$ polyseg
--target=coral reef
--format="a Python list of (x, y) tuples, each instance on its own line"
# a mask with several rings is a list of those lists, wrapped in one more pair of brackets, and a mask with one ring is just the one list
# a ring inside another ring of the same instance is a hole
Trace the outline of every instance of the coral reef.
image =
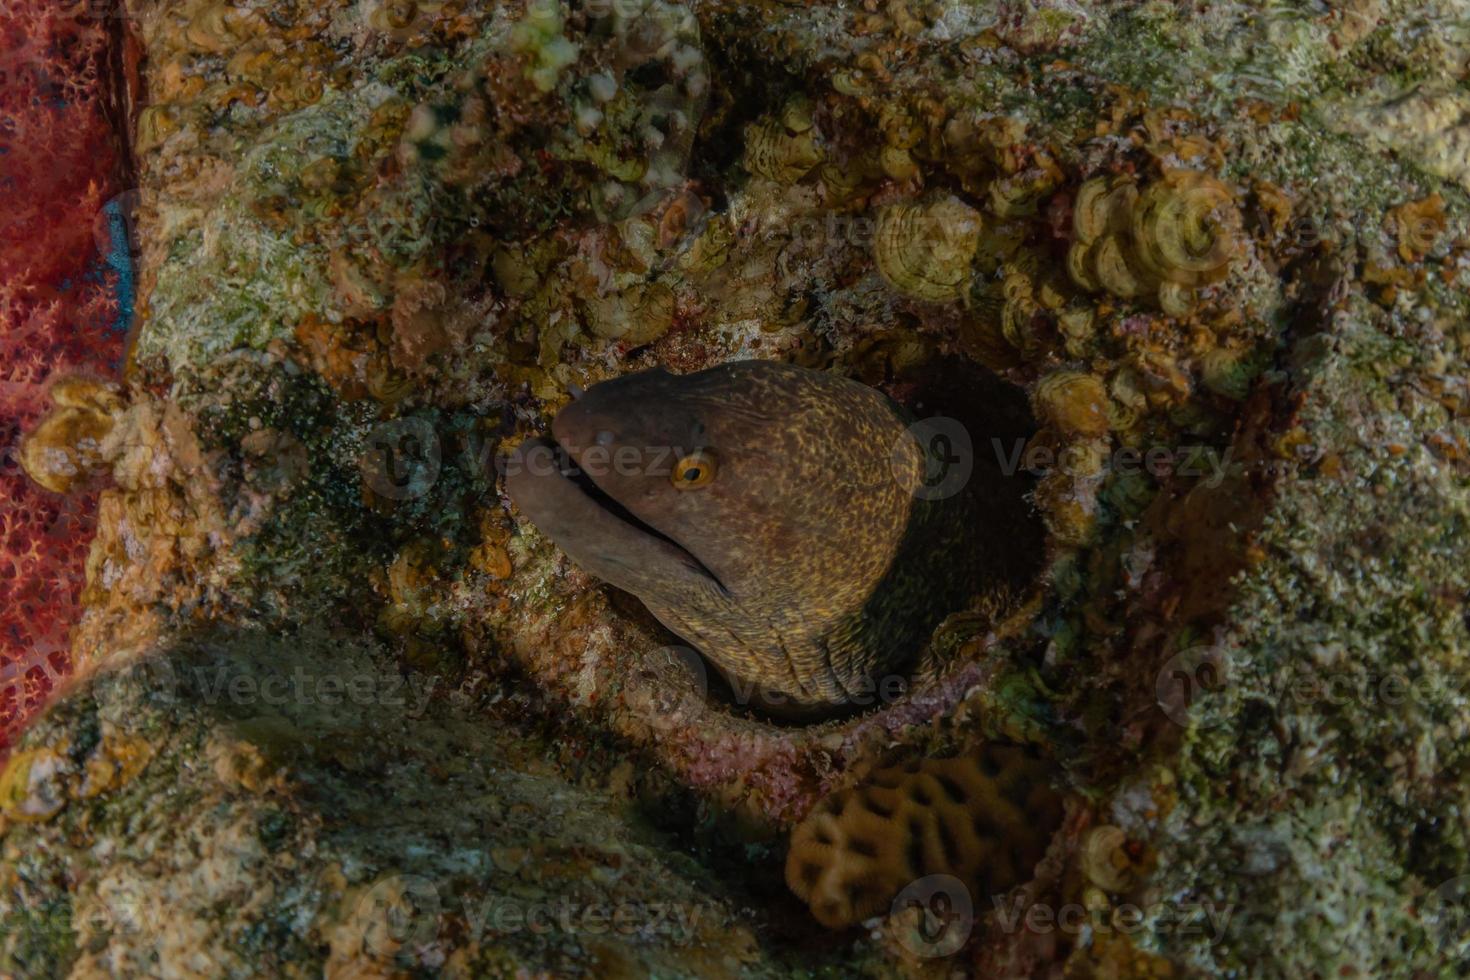
[[(126, 22), (145, 54), (146, 103), (137, 117), (140, 327), (97, 466), (109, 470), (72, 659), (101, 671), (27, 733), (1, 781), (7, 878), (0, 893), (0, 969), (216, 960), (237, 972), (550, 969), (569, 974), (845, 971), (1030, 976), (1449, 976), (1470, 948), (1453, 904), (1466, 890), (1466, 483), (1470, 229), (1463, 159), (1466, 30), (1452, 3), (1108, 5), (1081, 2), (603, 5), (133, 0)], [(1036, 572), (1015, 597), (958, 609), (856, 718), (780, 727), (757, 717), (628, 597), (597, 586), (505, 501), (494, 464), (589, 384), (658, 364), (682, 373), (756, 356), (859, 377), (933, 421), (935, 454), (1022, 481), (1035, 510), (1005, 524)], [(780, 880), (790, 829), (815, 827), (889, 758), (949, 759), (980, 739), (1035, 745), (1055, 765), (1066, 812), (1054, 833), (1023, 838), (1039, 855), (999, 907), (974, 894), (972, 922), (938, 942), (926, 908), (904, 907), (862, 931), (821, 927)], [(667, 945), (477, 935), (449, 913), (414, 941), (338, 911), (368, 895), (388, 911), (420, 906), (424, 878), (438, 897), (596, 889), (718, 904), (698, 957)], [(376, 703), (345, 717), (317, 706), (214, 703), (198, 692), (188, 638), (203, 631), (254, 677), (289, 659), (431, 686), (422, 719)], [(107, 678), (147, 650), (188, 681), (162, 706)], [(135, 897), (188, 911), (104, 929)], [(296, 636), (321, 621), (336, 624), (330, 655)], [(536, 837), (571, 819), (566, 845), (536, 853)], [(644, 850), (629, 843), (647, 820), (660, 826)]]

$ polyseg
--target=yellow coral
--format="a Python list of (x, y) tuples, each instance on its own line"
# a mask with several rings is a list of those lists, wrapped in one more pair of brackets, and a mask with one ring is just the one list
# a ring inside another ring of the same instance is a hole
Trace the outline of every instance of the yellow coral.
[(1201, 171), (1174, 169), (1141, 190), (1130, 177), (1094, 177), (1078, 188), (1073, 211), (1073, 241), (1066, 260), (1072, 280), (1088, 291), (1105, 291), (1124, 300), (1153, 295), (1167, 314), (1182, 317), (1194, 312), (1197, 288), (1224, 279), (1243, 247), (1243, 221), (1230, 189), (1214, 177)]
[(982, 220), (978, 212), (951, 195), (925, 202), (891, 204), (879, 213), (873, 246), (874, 259), (880, 274), (895, 290), (917, 299), (941, 302), (959, 299), (967, 292), (971, 276), (971, 262), (977, 249)]
[(19, 752), (12, 756), (0, 772), (0, 816), (23, 822), (43, 822), (61, 811), (68, 801), (66, 777), (70, 764), (63, 754), (48, 747)]
[(1191, 287), (1216, 282), (1228, 273), (1230, 264), (1240, 250), (1242, 220), (1229, 189), (1217, 179), (1200, 171), (1172, 170), (1142, 191), (1132, 214), (1131, 229), (1135, 252), (1145, 270), (1158, 280)]
[(224, 54), (233, 52), (236, 48), (259, 31), (262, 25), (258, 15), (251, 9), (224, 2), (207, 4), (193, 19), (184, 32), (184, 37), (194, 48), (213, 54)]
[(778, 116), (771, 116), (747, 126), (745, 132), (744, 166), (750, 173), (784, 184), (794, 184), (824, 160), (824, 155), (813, 120), (811, 106), (807, 100), (799, 98), (789, 103)]
[(21, 448), (20, 461), (27, 474), (37, 483), (55, 492), (68, 493), (105, 468), (109, 463), (103, 454), (102, 443), (113, 429), (114, 415), (121, 407), (121, 401), (114, 386), (88, 378), (73, 377), (63, 379), (54, 384), (50, 392), (54, 407), (25, 439)]
[(1118, 826), (1105, 824), (1094, 827), (1088, 833), (1082, 844), (1080, 862), (1084, 877), (1099, 889), (1116, 894), (1127, 890), (1136, 880), (1140, 867), (1131, 850), (1126, 832)]
[(1037, 383), (1034, 400), (1038, 415), (1048, 423), (1064, 433), (1092, 436), (1105, 435), (1109, 429), (1107, 392), (1102, 381), (1092, 374), (1077, 371), (1062, 370), (1049, 373)]
[(1396, 241), (1399, 257), (1406, 262), (1420, 262), (1427, 256), (1447, 227), (1447, 223), (1443, 199), (1437, 192), (1420, 200), (1408, 202), (1390, 210), (1388, 214)]

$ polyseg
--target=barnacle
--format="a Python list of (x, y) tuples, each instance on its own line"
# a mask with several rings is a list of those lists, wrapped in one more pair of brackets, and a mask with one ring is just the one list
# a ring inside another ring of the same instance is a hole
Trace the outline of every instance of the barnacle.
[(1092, 246), (1090, 256), (1092, 278), (1098, 287), (1120, 298), (1129, 299), (1139, 297), (1148, 291), (1149, 283), (1130, 261), (1131, 257), (1126, 240), (1122, 235), (1107, 235)]
[(879, 154), (880, 166), (886, 176), (898, 181), (906, 181), (911, 180), (919, 175), (919, 168), (908, 149), (885, 145)]
[(1090, 243), (1106, 235), (1126, 231), (1127, 220), (1137, 199), (1137, 188), (1131, 178), (1094, 177), (1083, 183), (1077, 193), (1073, 206), (1073, 227), (1075, 239), (1080, 242)]
[(818, 176), (828, 203), (835, 205), (841, 205), (854, 201), (870, 190), (874, 183), (888, 172), (888, 167), (895, 164), (895, 160), (883, 160), (884, 150), (877, 153), (865, 153), (836, 157), (827, 157), (818, 169)]
[(1168, 315), (1181, 318), (1186, 317), (1194, 311), (1198, 304), (1196, 290), (1186, 285), (1174, 282), (1164, 282), (1158, 288), (1157, 297), (1161, 310)]
[(969, 287), (972, 263), (983, 222), (979, 213), (951, 195), (924, 202), (898, 203), (886, 206), (878, 216), (873, 248), (875, 262), (882, 277), (899, 292), (917, 299), (941, 302), (960, 298)]
[(794, 184), (824, 160), (825, 155), (813, 121), (811, 103), (805, 99), (798, 97), (787, 104), (782, 112), (748, 125), (745, 130), (744, 166), (750, 173), (784, 184)]
[(1017, 173), (998, 177), (989, 184), (988, 197), (991, 210), (999, 217), (1011, 218), (1035, 215), (1040, 202), (1047, 197), (1062, 183), (1063, 175), (1059, 167), (1048, 157), (1042, 157), (1039, 161)]
[(883, 136), (885, 145), (905, 150), (910, 149), (917, 145), (924, 135), (924, 127), (909, 108), (900, 102), (887, 102), (881, 110), (879, 117), (879, 129)]
[(818, 921), (831, 928), (846, 927), (887, 909), (897, 893), (910, 882), (929, 874), (951, 874), (975, 889), (975, 897), (1002, 894), (1030, 877), (1061, 817), (1061, 796), (1049, 785), (1050, 767), (1029, 750), (1015, 745), (987, 744), (974, 753), (953, 758), (916, 760), (875, 770), (864, 783), (828, 796), (793, 830), (786, 866), (786, 882), (811, 908)]
[(1073, 357), (1081, 357), (1085, 356), (1094, 337), (1097, 317), (1093, 309), (1084, 305), (1065, 310), (1057, 318), (1058, 326), (1066, 352)]
[(152, 150), (181, 129), (181, 112), (178, 106), (165, 103), (146, 106), (139, 114), (136, 126), (135, 145), (138, 152)]
[(718, 214), (710, 217), (679, 259), (679, 268), (691, 275), (707, 274), (722, 265), (728, 260), (735, 235), (727, 215)]
[(1144, 394), (1149, 404), (1159, 406), (1177, 405), (1187, 400), (1191, 389), (1190, 375), (1178, 362), (1174, 354), (1164, 350), (1142, 349), (1130, 359), (1136, 370), (1140, 389)]
[(413, 0), (384, 0), (373, 8), (368, 18), (371, 25), (381, 30), (402, 30), (410, 26), (419, 13), (418, 4)]
[(50, 393), (55, 407), (26, 438), (21, 448), (20, 461), (26, 472), (34, 481), (52, 491), (65, 494), (78, 487), (91, 476), (102, 471), (108, 463), (102, 452), (102, 443), (113, 428), (114, 414), (122, 405), (114, 386), (88, 378), (72, 377), (55, 382)]
[(1068, 370), (1057, 370), (1041, 378), (1036, 385), (1034, 400), (1039, 417), (1065, 433), (1092, 436), (1105, 435), (1109, 429), (1108, 414), (1108, 396), (1102, 380), (1090, 373)]
[(965, 190), (973, 194), (986, 195), (990, 193), (989, 182), (997, 175), (1016, 175), (1026, 168), (1027, 162), (1016, 149), (1025, 144), (1026, 127), (1023, 122), (1007, 115), (980, 116), (961, 113), (950, 118), (944, 125), (942, 136), (944, 163), (960, 180)]

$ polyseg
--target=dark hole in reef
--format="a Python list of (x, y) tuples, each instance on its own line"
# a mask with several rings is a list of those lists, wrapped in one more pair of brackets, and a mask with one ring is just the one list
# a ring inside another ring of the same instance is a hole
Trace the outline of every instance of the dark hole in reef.
[(656, 90), (671, 81), (664, 62), (650, 61), (641, 64), (629, 70), (625, 79), (634, 86), (650, 91)]
[[(1024, 392), (983, 367), (957, 356), (938, 356), (879, 381), (878, 386), (917, 419), (951, 419), (967, 437), (969, 470), (967, 489), (974, 491), (980, 504), (977, 520), (995, 567), (973, 594), (955, 600), (951, 614), (974, 608), (983, 619), (1001, 619), (1026, 592), (1042, 566), (1046, 539), (1040, 519), (1028, 500), (1035, 480), (1019, 466), (1023, 448), (1037, 428)], [(799, 727), (832, 720), (846, 720), (884, 707), (885, 699), (877, 694), (865, 704), (843, 706), (821, 713), (795, 717), (784, 715), (779, 705), (763, 706), (759, 690), (738, 692), (706, 658), (707, 695), (710, 702), (778, 727)], [(660, 624), (633, 595), (609, 589), (613, 609), (675, 645), (689, 645)], [(918, 540), (900, 547), (912, 549), (909, 560), (927, 561), (929, 542)], [(912, 671), (927, 637), (915, 644), (914, 659), (906, 668)], [(959, 551), (970, 546), (963, 541), (955, 543)], [(931, 634), (942, 618), (937, 617), (930, 627)]]

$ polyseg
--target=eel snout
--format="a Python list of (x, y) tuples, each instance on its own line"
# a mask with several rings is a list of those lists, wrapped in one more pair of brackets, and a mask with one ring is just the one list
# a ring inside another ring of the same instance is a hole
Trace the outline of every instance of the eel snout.
[(641, 596), (666, 594), (691, 584), (725, 590), (689, 551), (642, 522), (600, 490), (574, 466), (567, 454), (553, 441), (539, 437), (525, 440), (506, 460), (504, 489), (523, 515), (586, 570), (620, 588)]

